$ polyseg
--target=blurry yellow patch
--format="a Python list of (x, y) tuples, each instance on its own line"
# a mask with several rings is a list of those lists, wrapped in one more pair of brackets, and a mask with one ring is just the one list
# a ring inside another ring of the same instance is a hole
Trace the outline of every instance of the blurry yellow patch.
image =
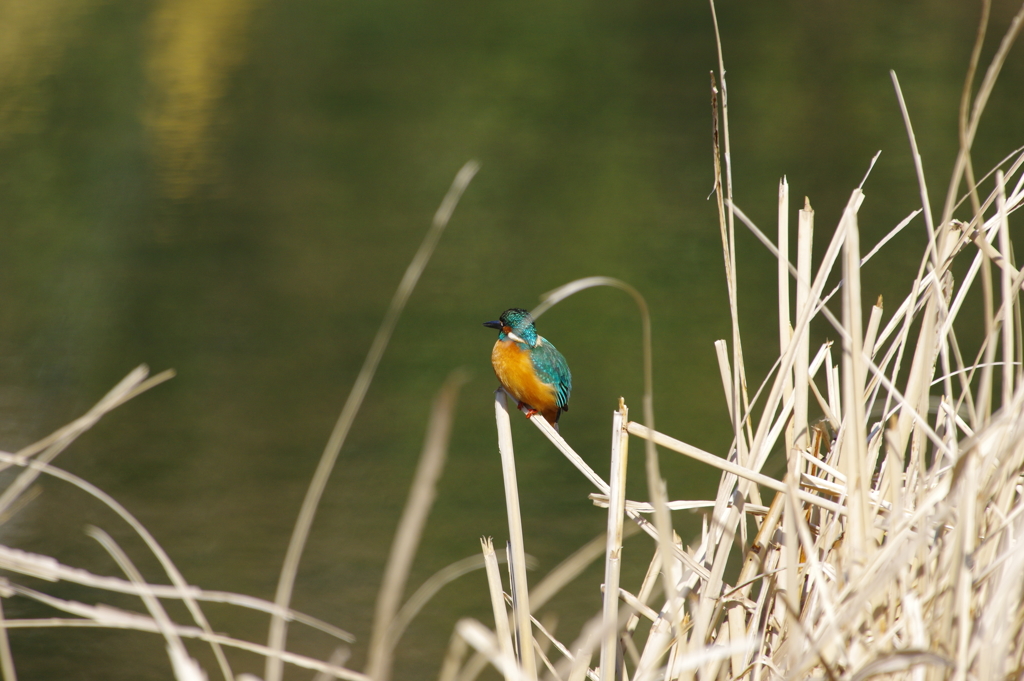
[(218, 109), (229, 76), (244, 56), (244, 38), (255, 0), (163, 0), (153, 14), (151, 47), (147, 60), (147, 74), (150, 90), (145, 119), (152, 138), (154, 158), (165, 194), (171, 198), (181, 199), (192, 195), (199, 186), (214, 181), (218, 168), (214, 146)]

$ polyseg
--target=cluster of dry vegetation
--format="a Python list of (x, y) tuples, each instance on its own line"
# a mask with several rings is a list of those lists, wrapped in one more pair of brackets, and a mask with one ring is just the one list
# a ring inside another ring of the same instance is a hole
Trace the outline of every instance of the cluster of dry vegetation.
[[(16, 676), (6, 631), (20, 627), (96, 626), (149, 631), (163, 635), (176, 678), (182, 681), (207, 678), (181, 642), (189, 637), (209, 644), (225, 679), (234, 679), (224, 648), (239, 648), (266, 656), (266, 681), (279, 680), (285, 663), (316, 671), (318, 677), (385, 681), (407, 623), (441, 585), (472, 568), (486, 569), (494, 627), (467, 618), (458, 623), (438, 676), (445, 681), (470, 681), (491, 664), (508, 680), (801, 679), (1009, 679), (1024, 676), (1024, 341), (1020, 300), (1024, 271), (1015, 268), (1008, 218), (1024, 204), (1024, 153), (1017, 149), (985, 177), (975, 178), (970, 151), (985, 103), (1024, 19), (1021, 9), (974, 92), (984, 30), (980, 30), (964, 90), (960, 119), (961, 146), (941, 215), (933, 215), (907, 108), (893, 76), (917, 166), (922, 205), (865, 255), (858, 225), (862, 189), (854, 189), (838, 226), (823, 234), (808, 204), (798, 213), (795, 254), (791, 254), (788, 185), (780, 182), (777, 241), (770, 240), (731, 200), (727, 93), (722, 62), (714, 89), (717, 194), (733, 335), (716, 345), (726, 403), (732, 418), (734, 441), (720, 457), (655, 430), (651, 390), (650, 324), (642, 297), (624, 283), (602, 277), (574, 282), (548, 295), (534, 314), (587, 287), (610, 284), (636, 298), (644, 321), (646, 390), (638, 423), (621, 402), (613, 417), (610, 480), (599, 477), (542, 418), (531, 421), (594, 485), (593, 503), (607, 511), (607, 536), (583, 548), (537, 584), (529, 585), (506, 395), (496, 392), (495, 407), (509, 518), (509, 543), (498, 552), (484, 539), (481, 556), (438, 574), (401, 605), (401, 597), (447, 449), (458, 375), (438, 395), (421, 460), (383, 579), (365, 673), (346, 668), (348, 633), (289, 609), (297, 566), (322, 491), (406, 301), (476, 167), (470, 163), (460, 173), (396, 294), (327, 447), (300, 514), (274, 603), (238, 594), (205, 591), (188, 583), (146, 529), (125, 508), (93, 485), (53, 466), (52, 460), (105, 413), (168, 376), (136, 370), (79, 420), (16, 454), (0, 453), (2, 464), (22, 468), (0, 495), (0, 512), (11, 512), (39, 475), (53, 476), (84, 490), (117, 512), (146, 542), (167, 572), (170, 585), (146, 583), (122, 550), (100, 529), (91, 532), (121, 565), (125, 579), (96, 575), (43, 556), (0, 546), (0, 567), (10, 573), (139, 596), (147, 613), (66, 601), (4, 578), (1, 596), (30, 598), (67, 613), (64, 618), (0, 619), (0, 669), (7, 680)], [(751, 396), (737, 310), (736, 221), (755, 234), (778, 259), (779, 359)], [(876, 303), (865, 318), (859, 267), (898, 231), (922, 222), (928, 239), (916, 273), (908, 273), (906, 295), (889, 315)], [(555, 638), (534, 615), (558, 590), (603, 554), (603, 606), (572, 642)], [(671, 501), (660, 476), (658, 446), (722, 471), (715, 499)], [(200, 605), (212, 600), (269, 614), (272, 628), (265, 646), (213, 632)], [(334, 657), (323, 662), (284, 649), (288, 621), (316, 627), (340, 639)], [(978, 287), (983, 307), (983, 341), (973, 356), (965, 356), (956, 335), (965, 300)], [(641, 503), (624, 497), (630, 438), (643, 440), (649, 499)], [(672, 528), (671, 510), (704, 509), (702, 536), (686, 546)], [(627, 590), (619, 576), (626, 560), (648, 564), (644, 581)], [(809, 324), (824, 317), (837, 341), (811, 348)], [(160, 602), (181, 599), (195, 620), (186, 626), (172, 621)], [(645, 555), (623, 550), (624, 535), (639, 530), (653, 538)], [(782, 480), (761, 473), (773, 451), (787, 461)], [(828, 238), (821, 262), (812, 262), (812, 241)], [(960, 259), (967, 274), (955, 282), (949, 268)], [(970, 206), (970, 220), (953, 219), (961, 204)], [(841, 271), (841, 284), (826, 292), (833, 271)]]

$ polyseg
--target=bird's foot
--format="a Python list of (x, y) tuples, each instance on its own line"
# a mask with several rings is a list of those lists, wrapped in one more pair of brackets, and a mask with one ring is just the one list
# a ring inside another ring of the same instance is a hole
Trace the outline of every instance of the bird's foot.
[[(527, 418), (531, 418), (539, 412), (531, 407), (526, 411), (525, 415)], [(530, 407), (523, 402), (519, 401), (517, 405), (517, 409), (521, 411), (526, 407)]]

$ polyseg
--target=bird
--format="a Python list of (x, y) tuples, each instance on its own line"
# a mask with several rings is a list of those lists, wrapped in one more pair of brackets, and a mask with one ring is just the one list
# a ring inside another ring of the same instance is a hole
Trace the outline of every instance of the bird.
[(494, 371), (502, 387), (519, 402), (518, 408), (529, 407), (526, 417), (531, 418), (539, 412), (556, 430), (561, 412), (568, 411), (568, 403), (572, 385), (570, 370), (564, 356), (546, 339), (538, 334), (532, 316), (523, 308), (510, 308), (502, 313), (498, 320), (485, 322), (483, 326), (499, 330), (499, 336), (492, 350), (491, 359)]

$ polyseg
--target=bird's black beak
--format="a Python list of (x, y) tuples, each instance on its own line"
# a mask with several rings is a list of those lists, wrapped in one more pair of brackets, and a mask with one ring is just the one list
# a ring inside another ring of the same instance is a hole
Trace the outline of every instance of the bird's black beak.
[(501, 329), (503, 325), (500, 321), (490, 321), (482, 323), (486, 327), (497, 329)]

